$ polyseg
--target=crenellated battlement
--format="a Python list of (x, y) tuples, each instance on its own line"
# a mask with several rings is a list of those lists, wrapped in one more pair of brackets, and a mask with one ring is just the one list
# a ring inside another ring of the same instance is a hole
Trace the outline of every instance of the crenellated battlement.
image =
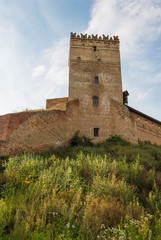
[(106, 41), (118, 43), (119, 41), (119, 37), (117, 36), (109, 37), (109, 35), (105, 36), (104, 33), (102, 36), (98, 36), (98, 34), (95, 35), (91, 34), (93, 35), (82, 34), (81, 32), (80, 36), (78, 33), (78, 35), (75, 33), (71, 32), (70, 37), (71, 39), (78, 40), (92, 40), (99, 41), (103, 41), (108, 42)]

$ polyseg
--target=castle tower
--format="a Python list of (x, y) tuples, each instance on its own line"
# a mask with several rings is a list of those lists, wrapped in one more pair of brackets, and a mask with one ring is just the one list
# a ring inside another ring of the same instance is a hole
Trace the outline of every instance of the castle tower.
[(70, 43), (69, 62), (69, 100), (72, 100), (78, 98), (86, 104), (91, 104), (91, 99), (96, 95), (99, 99), (100, 106), (101, 105), (106, 103), (108, 98), (114, 99), (122, 103), (122, 88), (121, 71), (120, 60), (119, 41), (118, 37), (109, 38), (103, 35), (103, 38), (96, 35), (89, 36), (81, 34), (81, 36), (71, 33)]
[(89, 36), (81, 34), (80, 36), (75, 34), (71, 33), (70, 43), (69, 60), (69, 96), (68, 100), (79, 99), (80, 103), (81, 112), (79, 121), (81, 125), (77, 127), (83, 132), (81, 133), (92, 138), (97, 136), (97, 141), (100, 141), (106, 137), (110, 135), (109, 129), (111, 129), (110, 125), (110, 99), (113, 99), (122, 104), (123, 103), (122, 88), (121, 71), (120, 60), (119, 41), (118, 37), (109, 38), (108, 36), (99, 37), (96, 35)]

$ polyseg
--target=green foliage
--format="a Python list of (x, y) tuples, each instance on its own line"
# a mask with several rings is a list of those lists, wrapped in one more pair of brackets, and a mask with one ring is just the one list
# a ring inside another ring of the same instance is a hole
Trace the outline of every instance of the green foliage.
[(0, 240), (19, 239), (29, 240), (44, 239), (88, 240), (103, 239), (138, 239), (142, 240), (151, 239), (160, 239), (161, 233), (161, 147), (147, 143), (140, 143), (137, 145), (133, 145), (125, 141), (118, 136), (112, 137), (103, 143), (93, 145), (87, 144), (85, 138), (80, 138), (77, 133), (74, 142), (73, 147), (55, 150), (49, 153), (45, 153), (41, 155), (31, 155), (25, 154), (18, 157), (11, 157), (8, 159), (2, 159), (0, 178)]
[(131, 143), (127, 141), (120, 136), (118, 135), (114, 135), (116, 136), (112, 136), (107, 139), (104, 143), (107, 145), (113, 145), (114, 143), (114, 145), (129, 146), (130, 144)]
[(73, 146), (93, 146), (93, 143), (92, 143), (90, 138), (88, 138), (85, 136), (80, 137), (79, 135), (79, 131), (77, 131), (74, 135), (70, 141), (72, 147)]

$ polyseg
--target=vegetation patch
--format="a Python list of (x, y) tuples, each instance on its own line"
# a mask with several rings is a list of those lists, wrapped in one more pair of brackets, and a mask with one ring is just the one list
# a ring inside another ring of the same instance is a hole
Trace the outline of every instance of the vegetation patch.
[(96, 144), (85, 144), (86, 139), (79, 137), (77, 133), (74, 139), (74, 145), (68, 148), (53, 150), (52, 152), (39, 155), (35, 154), (33, 155), (25, 154), (21, 156), (1, 159), (0, 186), (0, 239), (4, 240), (13, 239), (29, 239), (33, 240), (42, 239), (90, 240), (101, 239), (138, 239), (142, 240), (151, 239), (161, 239), (161, 146), (154, 145), (140, 142), (136, 145), (131, 144), (118, 136), (114, 136), (102, 143)]

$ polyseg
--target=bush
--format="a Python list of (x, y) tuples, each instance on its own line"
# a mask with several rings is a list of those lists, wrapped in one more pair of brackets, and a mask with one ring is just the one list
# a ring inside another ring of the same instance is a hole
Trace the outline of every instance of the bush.
[(114, 145), (129, 146), (130, 144), (130, 142), (126, 140), (122, 137), (118, 135), (114, 135), (116, 136), (112, 136), (107, 139), (104, 143), (108, 145), (111, 144), (109, 145)]
[(90, 138), (88, 138), (85, 136), (80, 137), (79, 135), (79, 131), (77, 131), (74, 135), (70, 141), (72, 147), (73, 146), (93, 146), (93, 143), (92, 143)]

